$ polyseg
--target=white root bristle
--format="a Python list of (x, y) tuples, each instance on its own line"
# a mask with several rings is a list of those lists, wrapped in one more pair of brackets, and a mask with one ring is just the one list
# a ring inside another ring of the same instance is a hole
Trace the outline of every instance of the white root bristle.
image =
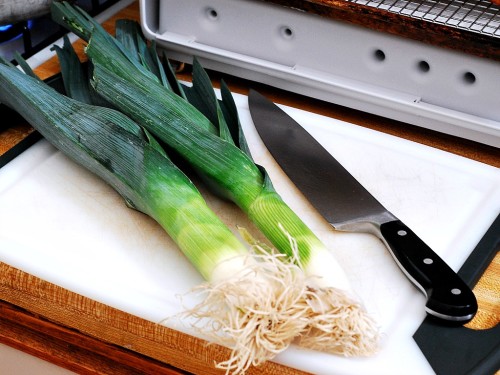
[[(295, 340), (295, 344), (305, 348), (346, 356), (368, 356), (374, 354), (377, 350), (380, 337), (379, 330), (375, 321), (357, 299), (353, 297), (353, 293), (350, 284), (344, 271), (331, 254), (326, 249), (316, 249), (313, 256), (309, 261), (306, 267), (301, 263), (296, 240), (279, 224), (280, 228), (288, 238), (292, 254), (290, 261), (302, 268), (308, 277), (309, 296), (305, 299), (310, 308), (309, 322), (306, 330)], [(263, 251), (269, 251), (268, 247), (259, 243), (244, 231), (243, 235), (254, 248), (259, 248)]]
[(226, 373), (243, 374), (251, 366), (258, 366), (286, 349), (300, 333), (307, 329), (310, 308), (303, 301), (309, 293), (305, 276), (297, 266), (285, 261), (281, 254), (252, 254), (257, 262), (250, 262), (250, 266), (233, 276), (199, 286), (195, 290), (205, 293), (205, 300), (185, 313), (189, 316), (196, 318), (195, 327), (218, 342), (233, 348), (230, 359), (217, 364), (218, 368), (225, 369)]
[(270, 253), (269, 248), (248, 237), (248, 233), (242, 232), (243, 237), (252, 245), (253, 252), (242, 260), (229, 259), (228, 264), (236, 265), (245, 263), (245, 267), (234, 272), (226, 278), (219, 277), (215, 280), (197, 287), (193, 290), (202, 293), (204, 298), (202, 302), (185, 312), (186, 316), (195, 318), (194, 327), (217, 342), (232, 348), (230, 359), (216, 364), (218, 368), (226, 370), (226, 374), (244, 374), (250, 366), (258, 366), (286, 349), (293, 343), (305, 348), (347, 356), (366, 356), (376, 352), (379, 336), (376, 325), (364, 308), (344, 290), (328, 287), (317, 287), (316, 278), (306, 276), (300, 267), (297, 259), (291, 259), (282, 254)]
[[(353, 293), (350, 284), (344, 271), (334, 258), (325, 248), (316, 250), (305, 268), (305, 273), (309, 275), (310, 293), (306, 301), (311, 310), (307, 330), (300, 335), (295, 342), (299, 346), (310, 349), (346, 356), (368, 356), (374, 354), (377, 350), (380, 337), (379, 330), (374, 319), (369, 314), (359, 301), (352, 297)], [(292, 261), (304, 268), (301, 264), (296, 241), (281, 225), (280, 228), (288, 238), (293, 256)]]
[(380, 337), (376, 323), (359, 302), (350, 297), (345, 291), (333, 288), (312, 289), (308, 303), (311, 309), (307, 331), (298, 337), (295, 343), (301, 347), (349, 357), (356, 356), (368, 356), (374, 354), (377, 350)]

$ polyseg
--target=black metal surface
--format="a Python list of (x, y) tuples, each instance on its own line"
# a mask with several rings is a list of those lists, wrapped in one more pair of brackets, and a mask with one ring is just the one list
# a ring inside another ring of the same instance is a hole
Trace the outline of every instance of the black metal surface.
[[(484, 375), (495, 374), (500, 368), (500, 325), (484, 330), (476, 330), (465, 327), (448, 327), (438, 323), (428, 316), (415, 333), (413, 337), (419, 347), (437, 375)], [(458, 273), (470, 287), (474, 286), (500, 249), (500, 215), (499, 215), (468, 258)]]

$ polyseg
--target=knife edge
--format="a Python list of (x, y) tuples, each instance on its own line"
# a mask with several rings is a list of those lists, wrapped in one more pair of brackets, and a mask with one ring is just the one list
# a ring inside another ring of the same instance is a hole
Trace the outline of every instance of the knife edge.
[(253, 89), (249, 91), (249, 107), (252, 119), (262, 140), (277, 163), (310, 202), (336, 229), (343, 230), (368, 232), (380, 238), (391, 254), (396, 263), (411, 282), (422, 291), (427, 300), (425, 310), (434, 317), (450, 322), (468, 322), (477, 312), (477, 301), (471, 290), (445, 262), (409, 228), (392, 214), (375, 198), (305, 129), (279, 107)]

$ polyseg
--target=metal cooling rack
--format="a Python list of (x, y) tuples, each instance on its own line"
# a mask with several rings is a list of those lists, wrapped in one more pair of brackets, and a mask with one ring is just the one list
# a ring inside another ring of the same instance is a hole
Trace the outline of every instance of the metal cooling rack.
[(353, 3), (372, 7), (401, 15), (410, 17), (469, 31), (490, 36), (496, 38), (500, 38), (500, 7), (493, 4), (488, 0), (422, 0), (418, 1), (408, 0), (347, 0)]

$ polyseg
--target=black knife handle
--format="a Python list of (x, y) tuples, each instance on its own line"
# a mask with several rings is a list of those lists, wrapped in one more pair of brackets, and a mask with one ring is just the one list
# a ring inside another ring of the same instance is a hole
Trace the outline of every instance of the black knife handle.
[(428, 246), (409, 228), (398, 219), (381, 225), (380, 231), (398, 264), (406, 275), (427, 297), (426, 308), (427, 313), (444, 320), (465, 323), (471, 320), (477, 311), (478, 307), (476, 298), (469, 286)]

